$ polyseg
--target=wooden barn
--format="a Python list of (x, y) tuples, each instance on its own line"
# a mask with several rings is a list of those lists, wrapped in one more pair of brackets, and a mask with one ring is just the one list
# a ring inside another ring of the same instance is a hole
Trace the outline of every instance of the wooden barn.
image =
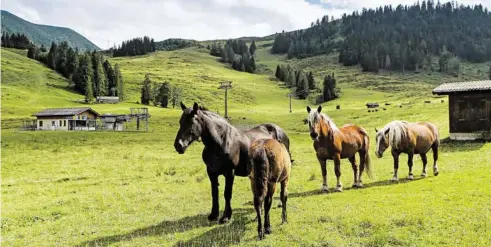
[(114, 104), (119, 103), (119, 97), (115, 96), (97, 96), (96, 98), (96, 102), (104, 104), (104, 103), (108, 104)]
[(54, 108), (46, 109), (42, 111), (32, 115), (36, 117), (36, 130), (96, 130), (96, 120), (100, 115), (95, 111), (88, 107), (83, 107), (79, 108)]
[(450, 138), (454, 140), (464, 140), (487, 139), (491, 139), (491, 80), (487, 80), (483, 81), (475, 81), (446, 83), (441, 85), (433, 90), (433, 94), (449, 96), (449, 108)]
[(379, 107), (379, 104), (375, 102), (371, 103), (367, 103), (366, 106), (368, 108), (375, 108)]

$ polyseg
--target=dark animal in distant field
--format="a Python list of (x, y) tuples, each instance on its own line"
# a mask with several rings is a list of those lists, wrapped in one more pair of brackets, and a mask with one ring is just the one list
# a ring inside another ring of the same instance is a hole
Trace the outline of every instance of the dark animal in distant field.
[[(283, 144), (274, 139), (258, 139), (253, 141), (249, 150), (251, 158), (252, 172), (250, 173), (251, 187), (254, 197), (253, 196), (254, 206), (257, 214), (258, 230), (259, 239), (263, 239), (265, 234), (271, 234), (270, 214), (269, 215), (277, 183), (281, 183), (281, 188), (280, 197), (282, 204), (282, 224), (287, 222), (287, 213), (286, 209), (288, 192), (287, 190), (291, 169), (291, 160), (287, 149)], [(261, 209), (264, 201), (264, 229), (262, 224)]]
[[(352, 166), (354, 177), (354, 182), (353, 187), (362, 187), (362, 174), (365, 168), (370, 178), (371, 176), (371, 164), (369, 154), (369, 137), (365, 130), (357, 125), (349, 124), (345, 125), (341, 128), (336, 127), (333, 121), (325, 114), (321, 113), (322, 107), (318, 107), (317, 111), (313, 111), (307, 106), (310, 134), (313, 141), (313, 145), (317, 155), (317, 158), (320, 164), (323, 178), (322, 191), (328, 192), (327, 179), (326, 160), (334, 160), (335, 172), (337, 179), (337, 185), (335, 191), (342, 192), (342, 187), (340, 179), (341, 173), (340, 167), (341, 159), (348, 158)], [(356, 163), (356, 153), (358, 153), (360, 158), (360, 169), (358, 173), (358, 166)]]
[(410, 122), (397, 120), (389, 123), (380, 130), (375, 129), (376, 131), (376, 143), (377, 141), (376, 153), (377, 157), (381, 158), (385, 150), (390, 146), (394, 162), (394, 173), (392, 181), (397, 181), (398, 179), (397, 173), (399, 164), (399, 155), (402, 153), (408, 153), (408, 160), (409, 174), (408, 179), (413, 180), (414, 178), (412, 171), (413, 161), (414, 154), (420, 154), (423, 165), (422, 177), (426, 177), (426, 172), (427, 158), (426, 153), (432, 148), (434, 161), (433, 172), (436, 177), (439, 173), (437, 164), (438, 156), (438, 150), (440, 142), (438, 130), (436, 126), (430, 123), (426, 122), (408, 123)]
[(388, 109), (384, 108), (382, 109), (385, 111)]
[(284, 144), (289, 151), (289, 138), (279, 126), (272, 124), (263, 124), (244, 132), (240, 131), (226, 120), (217, 114), (201, 107), (195, 102), (192, 108), (187, 108), (181, 101), (181, 107), (183, 112), (179, 121), (180, 127), (177, 133), (174, 144), (175, 150), (180, 154), (184, 154), (187, 148), (195, 141), (200, 139), (204, 145), (202, 156), (203, 161), (206, 164), (208, 176), (211, 184), (212, 204), (211, 214), (207, 217), (211, 221), (217, 220), (219, 215), (218, 178), (221, 175), (225, 176), (225, 188), (224, 195), (226, 205), (222, 216), (218, 222), (224, 223), (230, 220), (232, 215), (231, 202), (233, 184), (235, 175), (243, 177), (247, 177), (250, 173), (249, 156), (249, 149), (251, 141), (260, 138), (273, 138)]

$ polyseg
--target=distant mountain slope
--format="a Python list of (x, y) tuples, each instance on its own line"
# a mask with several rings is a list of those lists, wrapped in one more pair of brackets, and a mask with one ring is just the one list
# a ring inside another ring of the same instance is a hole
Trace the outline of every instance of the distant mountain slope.
[(66, 40), (71, 47), (78, 47), (81, 51), (90, 50), (99, 50), (101, 49), (83, 36), (69, 28), (35, 24), (22, 19), (7, 11), (1, 10), (1, 32), (15, 33), (17, 32), (25, 34), (33, 42), (38, 45), (42, 44), (49, 48), (53, 41), (57, 43)]

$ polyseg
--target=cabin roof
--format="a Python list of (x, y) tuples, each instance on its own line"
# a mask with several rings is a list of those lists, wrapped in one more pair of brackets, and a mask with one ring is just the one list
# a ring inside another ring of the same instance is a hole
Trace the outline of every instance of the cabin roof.
[(89, 107), (80, 107), (78, 108), (49, 108), (37, 113), (32, 115), (33, 116), (39, 117), (54, 116), (73, 116), (77, 115), (86, 111), (90, 111), (97, 116), (101, 115)]
[(439, 86), (432, 91), (433, 94), (445, 94), (457, 92), (461, 92), (482, 91), (491, 91), (491, 80), (484, 80), (482, 81), (475, 81), (461, 82), (445, 83)]

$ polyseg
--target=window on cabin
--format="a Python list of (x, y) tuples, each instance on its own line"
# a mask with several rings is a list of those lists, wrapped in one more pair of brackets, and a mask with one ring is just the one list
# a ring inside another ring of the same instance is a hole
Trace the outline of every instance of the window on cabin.
[(67, 120), (64, 120), (63, 126), (66, 127)]
[(43, 121), (39, 121), (39, 127), (43, 127)]
[(62, 124), (62, 120), (59, 120), (59, 126), (62, 127), (63, 125)]

